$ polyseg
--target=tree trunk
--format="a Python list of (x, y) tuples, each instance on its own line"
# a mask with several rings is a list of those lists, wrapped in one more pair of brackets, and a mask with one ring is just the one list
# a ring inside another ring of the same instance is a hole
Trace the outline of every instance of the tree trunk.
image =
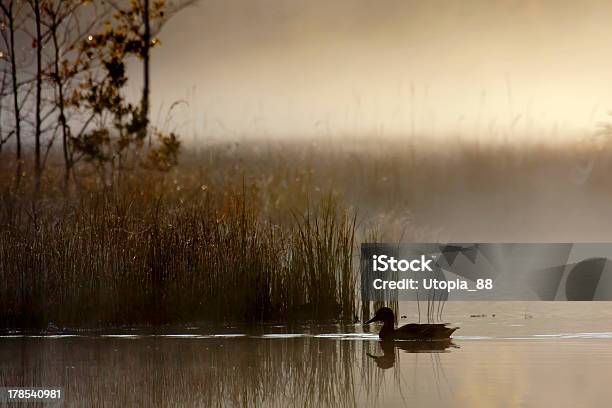
[(10, 54), (13, 100), (14, 108), (16, 147), (16, 162), (17, 166), (16, 171), (16, 186), (19, 187), (22, 173), (21, 168), (22, 164), (21, 149), (21, 131), (20, 112), (18, 94), (17, 67), (16, 68), (15, 31), (13, 9), (13, 2), (11, 1), (7, 8), (4, 8), (9, 24)]
[(68, 141), (68, 134), (69, 130), (66, 119), (64, 107), (65, 103), (64, 98), (64, 88), (63, 80), (60, 74), (59, 61), (60, 57), (59, 52), (59, 48), (57, 36), (57, 22), (54, 21), (51, 27), (51, 31), (54, 48), (54, 66), (55, 80), (58, 92), (58, 99), (57, 103), (59, 110), (59, 119), (62, 131), (62, 143), (64, 162), (64, 193), (68, 193), (68, 188), (71, 166), (72, 165), (69, 152)]
[(151, 40), (150, 21), (150, 0), (144, 0), (143, 20), (145, 28), (143, 39), (144, 46), (142, 51), (143, 63), (143, 88), (141, 104), (141, 123), (140, 138), (143, 139), (146, 137), (149, 123), (148, 117), (149, 113), (150, 83), (150, 44)]
[[(3, 140), (3, 132), (2, 123), (3, 125), (2, 117), (4, 102), (4, 93), (6, 84), (5, 79), (6, 79), (6, 75), (4, 72), (2, 75), (2, 81), (0, 85), (0, 93), (2, 93), (2, 97), (0, 97), (0, 154), (2, 153), (3, 147), (5, 140)], [(10, 136), (7, 136), (7, 141), (9, 137)]]
[(41, 68), (42, 70), (42, 39), (41, 30), (40, 7), (39, 0), (34, 0), (35, 23), (36, 27), (36, 55), (37, 67), (36, 82), (35, 131), (35, 190), (38, 194), (40, 190), (41, 178), (41, 109), (42, 75)]

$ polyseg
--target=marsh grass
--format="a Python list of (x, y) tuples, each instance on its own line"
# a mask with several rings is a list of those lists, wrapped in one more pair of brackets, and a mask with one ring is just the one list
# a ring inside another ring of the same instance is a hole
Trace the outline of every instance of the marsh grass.
[(52, 197), (33, 201), (17, 196), (5, 196), (0, 251), (0, 278), (4, 283), (0, 289), (0, 326), (7, 328), (45, 328), (51, 322), (62, 327), (82, 327), (99, 328), (132, 325), (159, 325), (195, 322), (232, 323), (326, 319), (353, 319), (356, 301), (352, 261), (355, 218), (333, 194), (327, 194), (315, 205), (309, 205), (289, 223), (272, 222), (269, 217), (261, 213), (257, 188), (244, 182), (223, 187), (179, 186), (173, 181), (166, 187), (163, 180), (147, 180), (146, 172), (142, 178), (118, 189), (91, 192), (65, 202)]
[(47, 170), (43, 193), (33, 198), (25, 176), (20, 191), (14, 190), (10, 160), (0, 163), (0, 317), (0, 328), (45, 328), (51, 322), (58, 326), (102, 328), (129, 325), (167, 325), (200, 322), (214, 323), (354, 319), (358, 304), (356, 244), (367, 241), (443, 241), (438, 226), (453, 227), (464, 234), (454, 241), (570, 241), (612, 238), (611, 192), (609, 181), (612, 165), (607, 144), (590, 143), (492, 146), (462, 143), (420, 146), (403, 141), (374, 142), (366, 140), (359, 143), (279, 142), (252, 142), (213, 144), (186, 151), (178, 168), (166, 174), (140, 170), (125, 175), (119, 185), (105, 186), (94, 172), (81, 171), (76, 186), (66, 198), (52, 166)]
[(306, 287), (306, 293), (311, 294), (308, 304), (319, 318), (329, 318), (335, 315), (340, 315), (350, 319), (355, 307), (353, 296), (356, 290), (356, 277), (353, 271), (353, 255), (356, 220), (356, 212), (351, 216), (339, 209), (337, 204), (330, 195), (323, 199), (320, 213), (314, 215), (309, 211), (296, 219), (297, 233), (292, 245), (293, 267), (301, 271), (303, 278), (300, 283)]

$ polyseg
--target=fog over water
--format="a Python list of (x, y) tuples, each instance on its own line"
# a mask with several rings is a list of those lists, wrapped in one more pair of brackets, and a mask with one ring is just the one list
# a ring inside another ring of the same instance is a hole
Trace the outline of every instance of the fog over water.
[(583, 135), (596, 129), (598, 122), (605, 120), (612, 103), (612, 28), (609, 23), (612, 9), (606, 1), (592, 0), (582, 2), (562, 1), (373, 1), (203, 0), (174, 17), (160, 34), (163, 46), (154, 53), (153, 78), (154, 113), (165, 112), (173, 101), (186, 99), (191, 106), (177, 110), (174, 118), (184, 131), (212, 135), (255, 135), (274, 136), (363, 134), (382, 133), (386, 135), (455, 134), (492, 138), (510, 134), (515, 137)]

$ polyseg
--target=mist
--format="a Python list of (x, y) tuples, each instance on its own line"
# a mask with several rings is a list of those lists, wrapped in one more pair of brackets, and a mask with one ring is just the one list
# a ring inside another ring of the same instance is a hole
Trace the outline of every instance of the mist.
[(612, 29), (609, 24), (610, 5), (603, 1), (532, 1), (526, 2), (504, 1), (351, 1), (213, 0), (203, 1), (174, 17), (160, 34), (163, 46), (154, 52), (153, 78), (154, 120), (167, 120), (169, 106), (176, 101), (187, 102), (174, 111), (172, 119), (191, 141), (191, 136), (226, 137), (262, 136), (286, 138), (315, 135), (338, 137), (357, 134), (399, 136), (459, 135), (488, 140), (499, 138), (538, 139), (581, 137), (596, 130), (612, 105)]

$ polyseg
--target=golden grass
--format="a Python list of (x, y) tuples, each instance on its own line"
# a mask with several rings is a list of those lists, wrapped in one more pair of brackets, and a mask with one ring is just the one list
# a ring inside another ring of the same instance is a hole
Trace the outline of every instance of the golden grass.
[[(32, 198), (27, 176), (19, 191), (14, 190), (10, 160), (3, 160), (0, 176), (2, 194), (0, 208), (0, 327), (43, 328), (50, 322), (67, 327), (106, 327), (126, 325), (177, 324), (197, 321), (226, 322), (250, 322), (325, 319), (353, 320), (358, 306), (355, 249), (359, 241), (439, 240), (439, 224), (457, 225), (481, 240), (519, 240), (512, 234), (538, 225), (527, 216), (539, 212), (553, 239), (576, 236), (585, 219), (604, 231), (610, 191), (608, 179), (612, 169), (606, 146), (592, 143), (553, 145), (486, 145), (455, 143), (422, 146), (400, 141), (325, 144), (301, 141), (292, 143), (254, 141), (203, 146), (184, 152), (180, 166), (165, 175), (141, 170), (128, 174), (118, 186), (103, 186), (93, 173), (80, 172), (78, 186), (65, 198), (50, 166), (42, 195)], [(587, 197), (601, 209), (591, 220), (566, 213)], [(549, 235), (532, 235), (537, 240)], [(567, 231), (559, 228), (569, 222)]]
[(351, 266), (353, 242), (352, 218), (330, 197), (319, 206), (312, 206), (289, 226), (272, 223), (259, 213), (254, 187), (237, 189), (227, 185), (223, 191), (195, 188), (187, 196), (156, 194), (154, 188), (131, 183), (116, 191), (104, 191), (85, 194), (75, 202), (62, 204), (38, 202), (29, 209), (18, 198), (3, 205), (12, 218), (1, 229), (0, 278), (5, 283), (0, 290), (0, 319), (3, 327), (24, 327), (43, 328), (50, 322), (71, 327), (99, 327), (152, 324), (173, 324), (197, 321), (232, 322), (253, 322), (295, 319), (350, 319), (354, 316), (355, 302), (354, 279)]

